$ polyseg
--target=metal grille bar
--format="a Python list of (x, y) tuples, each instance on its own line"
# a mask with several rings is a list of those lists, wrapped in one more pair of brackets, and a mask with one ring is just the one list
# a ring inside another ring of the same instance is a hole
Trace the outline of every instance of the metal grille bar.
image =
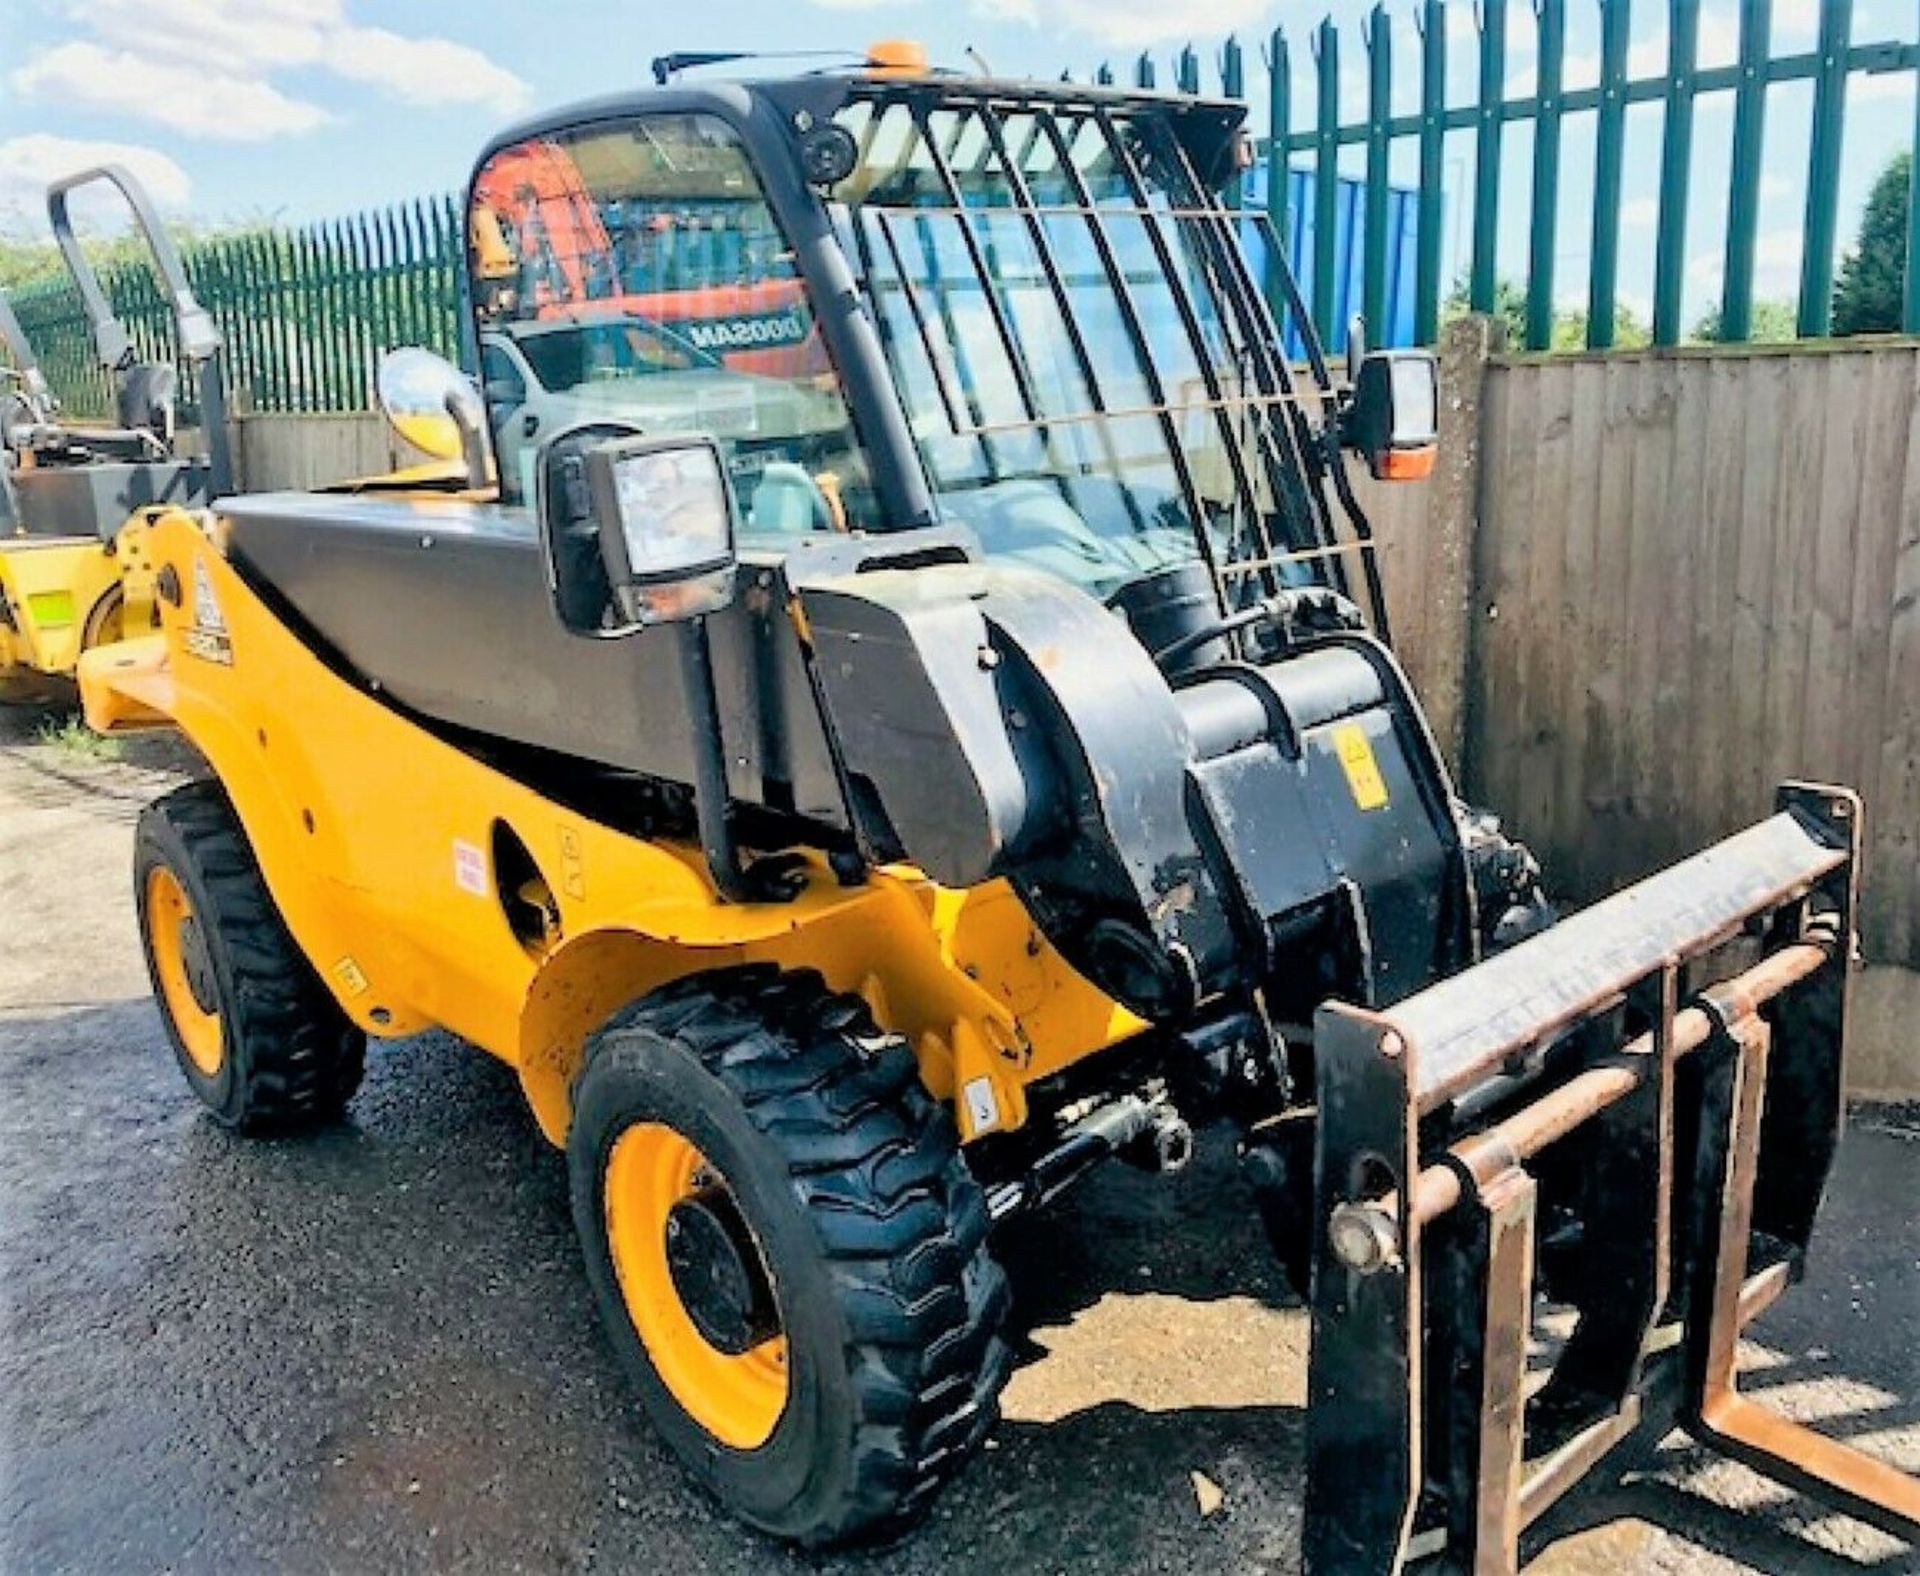
[[(1320, 564), (1336, 587), (1346, 589), (1345, 559), (1366, 544), (1343, 545), (1315, 477), (1323, 465), (1312, 420), (1330, 414), (1330, 383), (1316, 350), (1310, 369), (1317, 401), (1303, 392), (1279, 348), (1281, 336), (1240, 244), (1248, 225), (1279, 255), (1269, 219), (1193, 200), (1204, 188), (1172, 129), (1150, 117), (1123, 124), (1119, 107), (941, 102), (953, 134), (925, 104), (905, 103), (915, 150), (886, 158), (895, 175), (916, 169), (933, 180), (891, 202), (871, 187), (853, 203), (856, 242), (869, 286), (879, 298), (897, 294), (905, 310), (877, 315), (895, 358), (916, 338), (950, 435), (979, 442), (988, 478), (1002, 476), (992, 439), (1035, 432), (1061, 475), (1090, 466), (1122, 481), (1139, 465), (1164, 466), (1182, 501), (1224, 609), (1279, 588), (1276, 571), (1288, 565)], [(1114, 400), (1112, 358), (1104, 364), (1084, 314), (1090, 288), (1109, 301), (1146, 400)], [(1026, 329), (1022, 290), (1050, 297), (1061, 377), (1046, 378)], [(1114, 423), (1155, 422), (1163, 454), (1121, 454)], [(1091, 428), (1097, 450), (1079, 465), (1059, 466), (1052, 450), (1058, 431)], [(1217, 487), (1203, 482), (1193, 455), (1213, 452), (1210, 439), (1195, 446), (1187, 418), (1202, 418), (1219, 436)], [(957, 254), (925, 229), (952, 224), (963, 276), (938, 278), (938, 258)], [(969, 341), (955, 316), (960, 301), (976, 302), (992, 330)], [(1001, 216), (1021, 234), (1019, 278), (1007, 279), (1002, 263), (1010, 232), (993, 228)], [(981, 395), (998, 381), (1014, 396), (1015, 413), (983, 407)], [(1138, 268), (1131, 272), (1114, 225), (1137, 226)], [(1071, 265), (1061, 249), (1060, 221), (1085, 226)], [(1176, 391), (1163, 360), (1170, 344), (1193, 388)], [(1004, 369), (969, 367), (970, 351), (1005, 358)], [(1123, 484), (1128, 507), (1143, 525), (1142, 502)], [(1035, 188), (1042, 174), (1070, 199)], [(1098, 271), (1078, 260), (1089, 246)]]

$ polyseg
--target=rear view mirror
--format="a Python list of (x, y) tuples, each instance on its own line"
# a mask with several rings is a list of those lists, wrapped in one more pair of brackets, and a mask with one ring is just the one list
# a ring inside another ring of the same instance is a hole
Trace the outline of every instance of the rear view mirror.
[(1370, 474), (1378, 480), (1414, 480), (1429, 476), (1435, 461), (1439, 396), (1437, 362), (1429, 352), (1419, 350), (1369, 351), (1361, 357), (1354, 375), (1351, 398), (1343, 419), (1343, 442), (1366, 460)]
[(438, 355), (421, 348), (407, 347), (390, 352), (380, 360), (376, 378), (378, 401), (391, 429), (407, 443), (438, 460), (464, 460), (470, 484), (477, 488), (488, 485), (489, 473), (484, 409), (470, 381), (458, 369)]

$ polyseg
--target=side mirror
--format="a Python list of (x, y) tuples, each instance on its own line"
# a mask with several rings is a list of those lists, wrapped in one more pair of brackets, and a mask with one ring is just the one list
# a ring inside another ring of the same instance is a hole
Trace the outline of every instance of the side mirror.
[(735, 590), (734, 502), (718, 444), (709, 438), (689, 435), (643, 436), (587, 427), (560, 434), (544, 448), (539, 465), (541, 530), (556, 607), (564, 623), (577, 632), (602, 636), (696, 618), (727, 606)]
[(447, 360), (425, 349), (410, 347), (389, 352), (380, 362), (376, 379), (377, 398), (388, 424), (405, 442), (439, 460), (464, 460), (471, 487), (489, 486), (491, 472), (484, 406), (470, 381)]
[(1437, 362), (1431, 353), (1422, 350), (1368, 351), (1357, 360), (1350, 401), (1341, 421), (1343, 444), (1362, 455), (1374, 479), (1391, 481), (1423, 479), (1431, 473), (1435, 461), (1439, 395)]

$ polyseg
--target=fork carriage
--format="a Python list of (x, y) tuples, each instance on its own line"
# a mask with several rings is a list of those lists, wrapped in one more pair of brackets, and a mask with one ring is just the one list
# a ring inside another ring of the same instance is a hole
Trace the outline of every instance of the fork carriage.
[[(1306, 1558), (1309, 1571), (1395, 1570), (1427, 1554), (1462, 1572), (1516, 1571), (1521, 1533), (1625, 1439), (1681, 1427), (1707, 1446), (1909, 1541), (1920, 1539), (1920, 1482), (1861, 1452), (1770, 1412), (1738, 1393), (1739, 1336), (1798, 1277), (1844, 1120), (1842, 1058), (1861, 837), (1859, 799), (1845, 790), (1798, 784), (1781, 788), (1774, 817), (1383, 1013), (1329, 1003), (1317, 1021), (1319, 1125)], [(1539, 1292), (1574, 1320), (1536, 1390), (1534, 1305)], [(1758, 960), (1716, 985), (1696, 983), (1709, 960), (1730, 943), (1759, 946)]]

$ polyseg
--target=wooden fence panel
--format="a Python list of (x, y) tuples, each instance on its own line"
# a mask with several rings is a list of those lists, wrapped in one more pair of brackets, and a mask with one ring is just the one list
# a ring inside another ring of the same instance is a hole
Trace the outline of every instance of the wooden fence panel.
[(241, 489), (253, 492), (308, 489), (357, 478), (385, 474), (397, 465), (419, 464), (422, 457), (400, 443), (381, 416), (356, 413), (321, 413), (304, 415), (263, 414), (238, 416), (233, 425), (235, 454)]
[[(1494, 361), (1486, 378), (1466, 770), (1467, 788), (1533, 842), (1562, 888), (1585, 900), (1640, 876), (1767, 812), (1774, 783), (1795, 776), (1855, 785), (1866, 798), (1869, 846), (1863, 922), (1869, 957), (1920, 968), (1920, 345), (1891, 343)], [(1408, 554), (1388, 552), (1389, 594), (1404, 600)]]

